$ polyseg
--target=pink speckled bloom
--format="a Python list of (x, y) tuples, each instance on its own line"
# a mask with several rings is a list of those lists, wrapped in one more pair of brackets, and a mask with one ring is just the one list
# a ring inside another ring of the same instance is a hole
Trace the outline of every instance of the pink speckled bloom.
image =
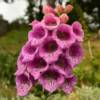
[(48, 33), (44, 26), (42, 25), (44, 24), (39, 23), (35, 25), (34, 26), (33, 30), (29, 32), (28, 37), (29, 41), (31, 41), (31, 45), (38, 45), (42, 43), (45, 39), (46, 38)]
[[(51, 93), (52, 93), (58, 89), (64, 81), (64, 79), (63, 75), (62, 75), (56, 70), (52, 68), (49, 69), (43, 73), (42, 74), (40, 78), (39, 79), (39, 83), (41, 84), (43, 88)], [(50, 67), (52, 67), (51, 65)]]
[(75, 86), (77, 81), (75, 76), (74, 75), (73, 71), (76, 66), (82, 61), (83, 55), (83, 50), (82, 45), (84, 34), (81, 24), (77, 21), (73, 22), (72, 25), (66, 24), (68, 22), (69, 18), (66, 13), (70, 13), (72, 11), (73, 7), (74, 6), (68, 5), (67, 4), (66, 8), (63, 8), (63, 6), (59, 4), (55, 9), (48, 5), (43, 7), (43, 11), (44, 15), (42, 20), (40, 21), (35, 20), (30, 24), (32, 27), (31, 31), (28, 34), (28, 40), (22, 48), (19, 57), (18, 55), (17, 65), (17, 69), (15, 74), (16, 78), (16, 82), (17, 94), (20, 96), (24, 96), (28, 94), (28, 93), (35, 84), (35, 82), (42, 86), (43, 88), (44, 89), (50, 93), (52, 93), (59, 89), (63, 90), (64, 92), (68, 94), (71, 93)]
[(83, 49), (81, 45), (81, 43), (77, 42), (74, 43), (70, 46), (66, 52), (66, 55), (69, 60), (70, 60), (72, 68), (74, 67), (82, 61), (83, 55)]
[(71, 66), (69, 61), (65, 56), (61, 54), (61, 56), (60, 54), (58, 59), (53, 66), (56, 70), (57, 70), (62, 74), (66, 76), (67, 78), (72, 76), (72, 71)]
[(34, 30), (34, 26), (39, 23), (41, 23), (37, 20), (33, 20), (29, 25), (31, 25), (33, 30)]
[(61, 87), (62, 87), (62, 89), (66, 94), (70, 94), (73, 90), (77, 82), (77, 78), (74, 76), (73, 76), (69, 78), (65, 78), (65, 80)]
[(35, 81), (34, 81), (33, 77), (32, 77), (27, 73), (26, 73), (16, 76), (16, 84), (17, 92), (19, 96), (23, 96), (27, 95), (30, 90), (32, 87)]
[(31, 61), (28, 65), (27, 69), (30, 74), (35, 78), (33, 79), (38, 79), (40, 77), (41, 73), (42, 72), (46, 71), (48, 68), (48, 66), (46, 62), (42, 57), (36, 56), (33, 61)]
[(56, 61), (58, 58), (59, 54), (63, 53), (62, 52), (55, 40), (51, 39), (53, 38), (48, 38), (44, 44), (42, 46), (39, 51), (39, 55), (45, 59), (47, 63), (50, 63)]
[(26, 42), (26, 43), (22, 49), (21, 54), (22, 52), (23, 58), (23, 62), (27, 62), (33, 60), (38, 50), (39, 49), (35, 46), (32, 46), (30, 41)]
[(54, 30), (56, 28), (58, 28), (56, 27), (60, 24), (60, 20), (59, 17), (58, 17), (51, 13), (47, 14), (44, 16), (44, 17), (42, 22), (47, 29), (50, 30)]
[(23, 57), (24, 57), (20, 52), (20, 54), (17, 61), (17, 70), (15, 74), (16, 75), (20, 75), (24, 73), (26, 69), (27, 63), (23, 62)]
[(73, 42), (74, 44), (75, 38), (75, 34), (74, 36), (73, 31), (71, 27), (72, 26), (70, 26), (67, 24), (60, 24), (54, 32), (53, 35), (53, 37), (57, 42), (61, 48), (68, 48)]
[(74, 21), (76, 22), (73, 22), (72, 26), (73, 30), (73, 32), (75, 35), (77, 41), (83, 41), (84, 35), (84, 30), (83, 32), (82, 26), (78, 21)]

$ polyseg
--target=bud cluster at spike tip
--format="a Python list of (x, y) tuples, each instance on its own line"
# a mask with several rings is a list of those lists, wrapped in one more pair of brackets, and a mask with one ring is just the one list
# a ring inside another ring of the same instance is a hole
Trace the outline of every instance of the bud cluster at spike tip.
[(72, 25), (66, 24), (65, 21), (62, 21), (63, 18), (60, 18), (64, 16), (65, 20), (69, 20), (65, 18), (66, 15), (64, 12), (59, 18), (54, 11), (50, 6), (46, 6), (47, 12), (45, 11), (46, 13), (41, 21), (34, 20), (31, 24), (32, 25), (32, 29), (28, 34), (28, 40), (22, 48), (17, 61), (17, 69), (15, 74), (16, 78), (16, 84), (17, 94), (20, 96), (24, 96), (28, 94), (32, 87), (35, 87), (35, 84), (39, 84), (47, 91), (51, 93), (59, 89), (63, 90), (66, 94), (68, 94), (72, 92), (77, 82), (77, 78), (76, 77), (73, 73), (73, 69), (82, 61), (83, 55), (83, 51), (82, 44), (84, 36), (84, 33), (81, 24), (77, 21), (73, 22)]

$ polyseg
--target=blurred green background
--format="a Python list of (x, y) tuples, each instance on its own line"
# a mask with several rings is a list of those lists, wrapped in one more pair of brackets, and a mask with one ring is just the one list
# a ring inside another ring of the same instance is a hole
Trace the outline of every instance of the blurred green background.
[[(96, 0), (95, 1), (91, 0), (25, 0), (27, 3), (27, 5), (24, 16), (13, 20), (10, 22), (4, 18), (3, 14), (0, 15), (0, 100), (100, 100), (100, 1)], [(26, 97), (21, 98), (16, 95), (15, 82), (15, 78), (14, 74), (16, 69), (16, 61), (21, 48), (23, 45), (27, 40), (27, 36), (28, 32), (31, 28), (28, 24), (34, 19), (36, 19), (41, 20), (43, 16), (42, 11), (41, 13), (42, 6), (46, 4), (47, 3), (54, 7), (56, 3), (60, 3), (64, 5), (69, 4), (73, 4), (74, 8), (74, 10), (69, 14), (70, 18), (69, 24), (76, 20), (79, 20), (83, 26), (85, 33), (84, 44), (83, 42), (84, 50), (84, 58), (81, 64), (76, 68), (75, 68), (74, 72), (78, 78), (78, 83), (75, 90), (72, 94), (68, 95), (66, 95), (62, 93), (55, 93), (51, 95), (46, 98), (44, 96), (41, 92), (41, 90), (39, 87), (35, 88), (33, 92), (29, 95)], [(12, 4), (17, 1), (15, 0), (1, 0), (0, 3), (4, 2), (8, 4)], [(9, 16), (9, 12), (11, 13), (9, 10), (8, 14)]]

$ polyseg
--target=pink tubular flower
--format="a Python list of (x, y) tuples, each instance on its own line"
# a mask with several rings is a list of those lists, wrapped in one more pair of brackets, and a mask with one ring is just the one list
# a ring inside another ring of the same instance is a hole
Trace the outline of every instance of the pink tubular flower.
[(20, 75), (24, 73), (26, 69), (27, 63), (23, 62), (23, 60), (24, 56), (20, 53), (20, 54), (17, 61), (17, 72), (16, 70), (15, 75)]
[(30, 41), (28, 41), (24, 46), (22, 49), (23, 61), (24, 62), (28, 62), (34, 59), (35, 56), (38, 50), (39, 49), (35, 46), (32, 46)]
[(29, 25), (33, 26), (32, 27), (33, 30), (34, 28), (34, 26), (39, 23), (41, 23), (37, 20), (33, 20)]
[(66, 48), (67, 47), (68, 48), (73, 42), (74, 44), (75, 38), (75, 37), (72, 30), (71, 26), (65, 24), (61, 24), (56, 28), (58, 29), (54, 31), (53, 36), (53, 37), (57, 42), (61, 48)]
[(64, 13), (65, 14), (63, 14), (58, 18), (60, 18), (60, 22), (63, 23), (67, 23), (69, 19), (69, 16), (68, 15)]
[(56, 61), (58, 58), (59, 54), (63, 53), (62, 52), (55, 40), (51, 39), (53, 38), (48, 38), (41, 48), (40, 47), (39, 54), (39, 55), (45, 59), (47, 63), (50, 63)]
[(28, 34), (28, 40), (22, 48), (19, 56), (17, 62), (17, 69), (15, 74), (16, 78), (16, 82), (17, 94), (20, 96), (24, 96), (28, 94), (28, 93), (35, 84), (35, 82), (36, 82), (44, 88), (42, 89), (44, 89), (50, 93), (52, 93), (56, 91), (57, 89), (61, 89), (66, 93), (68, 94), (72, 92), (72, 90), (74, 90), (77, 80), (73, 72), (74, 68), (82, 61), (83, 55), (83, 50), (82, 45), (84, 34), (81, 24), (77, 21), (73, 22), (71, 26), (67, 23), (69, 19), (69, 17), (67, 14), (71, 12), (73, 8), (73, 6), (69, 4), (64, 9), (63, 6), (59, 4), (60, 5), (57, 5), (55, 9), (48, 5), (43, 7), (43, 11), (44, 15), (43, 19), (41, 21), (35, 20), (30, 24), (32, 27), (31, 31)]
[(53, 69), (49, 69), (43, 73), (42, 74), (40, 78), (39, 77), (39, 82), (45, 90), (49, 91), (50, 93), (54, 93), (53, 92), (57, 90), (55, 89), (58, 89), (64, 81), (64, 78), (57, 70)]
[(67, 78), (72, 76), (72, 71), (71, 67), (70, 62), (65, 56), (61, 54), (61, 56), (60, 54), (58, 59), (53, 66), (56, 70), (57, 70), (62, 74), (66, 76)]
[(48, 66), (46, 62), (42, 57), (36, 56), (33, 61), (31, 61), (28, 65), (27, 69), (30, 74), (35, 78), (33, 79), (38, 79), (40, 77), (41, 73), (42, 72), (46, 71), (48, 68)]
[(47, 31), (41, 23), (39, 23), (35, 25), (34, 26), (33, 30), (29, 32), (28, 37), (29, 41), (31, 41), (31, 45), (38, 45), (42, 43), (45, 39), (46, 38), (48, 33), (47, 32)]
[(23, 96), (27, 95), (30, 90), (32, 87), (35, 81), (34, 81), (33, 77), (32, 77), (28, 74), (24, 74), (16, 76), (16, 82), (17, 92), (19, 96)]
[(44, 25), (48, 30), (52, 30), (56, 28), (57, 28), (57, 27), (60, 23), (60, 19), (53, 14), (51, 13), (47, 14), (44, 16), (42, 23), (44, 24)]
[(67, 14), (71, 12), (73, 10), (73, 6), (69, 4), (65, 7), (65, 13), (67, 13)]
[(72, 44), (66, 52), (66, 57), (70, 60), (72, 68), (74, 67), (82, 61), (83, 55), (83, 50), (81, 44), (82, 43), (76, 42)]
[(76, 40), (79, 41), (83, 41), (84, 36), (84, 32), (81, 25), (78, 21), (75, 21), (72, 25), (73, 31), (76, 37)]
[(77, 80), (75, 76), (73, 76), (69, 78), (66, 78), (64, 82), (61, 87), (62, 87), (62, 90), (67, 94), (71, 93), (73, 90), (77, 82)]
[(55, 14), (55, 12), (53, 8), (49, 5), (45, 5), (47, 6), (43, 6), (43, 12), (42, 10), (43, 14), (45, 14), (51, 13)]

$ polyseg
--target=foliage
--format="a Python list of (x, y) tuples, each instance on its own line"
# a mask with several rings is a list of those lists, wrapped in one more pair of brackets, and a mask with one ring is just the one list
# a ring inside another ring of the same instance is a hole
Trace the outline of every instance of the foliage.
[[(16, 62), (18, 53), (20, 49), (20, 48), (24, 42), (25, 40), (26, 42), (26, 38), (25, 34), (27, 33), (27, 29), (21, 29), (23, 30), (19, 30), (19, 32), (14, 30), (7, 34), (6, 36), (2, 37), (1, 36), (0, 43), (0, 78), (1, 80), (5, 80), (10, 82), (13, 83), (14, 81), (14, 74), (16, 67)], [(23, 31), (24, 30), (26, 31)]]
[[(79, 82), (77, 83), (81, 84), (85, 84), (97, 86), (100, 86), (100, 62), (99, 64), (100, 55), (99, 51), (95, 48), (92, 48), (92, 52), (93, 52), (94, 57), (92, 60), (89, 56), (91, 55), (89, 55), (87, 46), (84, 48), (86, 49), (85, 52), (85, 57), (81, 64), (77, 67), (74, 71), (76, 74), (79, 80)], [(93, 43), (92, 46), (94, 45)]]
[(83, 86), (80, 90), (80, 87), (77, 92), (76, 92), (79, 99), (80, 100), (100, 100), (100, 88), (99, 90), (96, 86), (95, 88), (91, 87)]
[[(0, 54), (0, 70), (1, 76), (0, 74), (0, 79), (9, 81), (10, 82), (14, 82), (11, 80), (14, 80), (14, 73), (15, 69), (14, 71), (15, 67), (15, 63), (16, 61), (15, 57), (13, 57), (10, 55), (5, 54), (4, 56), (4, 54)], [(12, 62), (13, 62), (13, 63), (12, 64)]]
[[(3, 89), (1, 88), (0, 95), (0, 100), (96, 100), (100, 100), (100, 88), (95, 87), (83, 86), (80, 88), (76, 87), (76, 91), (75, 91), (69, 95), (65, 95), (64, 93), (57, 93), (50, 95), (49, 96), (47, 99), (42, 95), (42, 97), (38, 97), (32, 93), (29, 95), (25, 97), (20, 97), (15, 95), (17, 94), (14, 92), (16, 90), (13, 88), (8, 86), (3, 83), (2, 87), (3, 85), (4, 88)], [(1, 85), (0, 86), (1, 87)]]

